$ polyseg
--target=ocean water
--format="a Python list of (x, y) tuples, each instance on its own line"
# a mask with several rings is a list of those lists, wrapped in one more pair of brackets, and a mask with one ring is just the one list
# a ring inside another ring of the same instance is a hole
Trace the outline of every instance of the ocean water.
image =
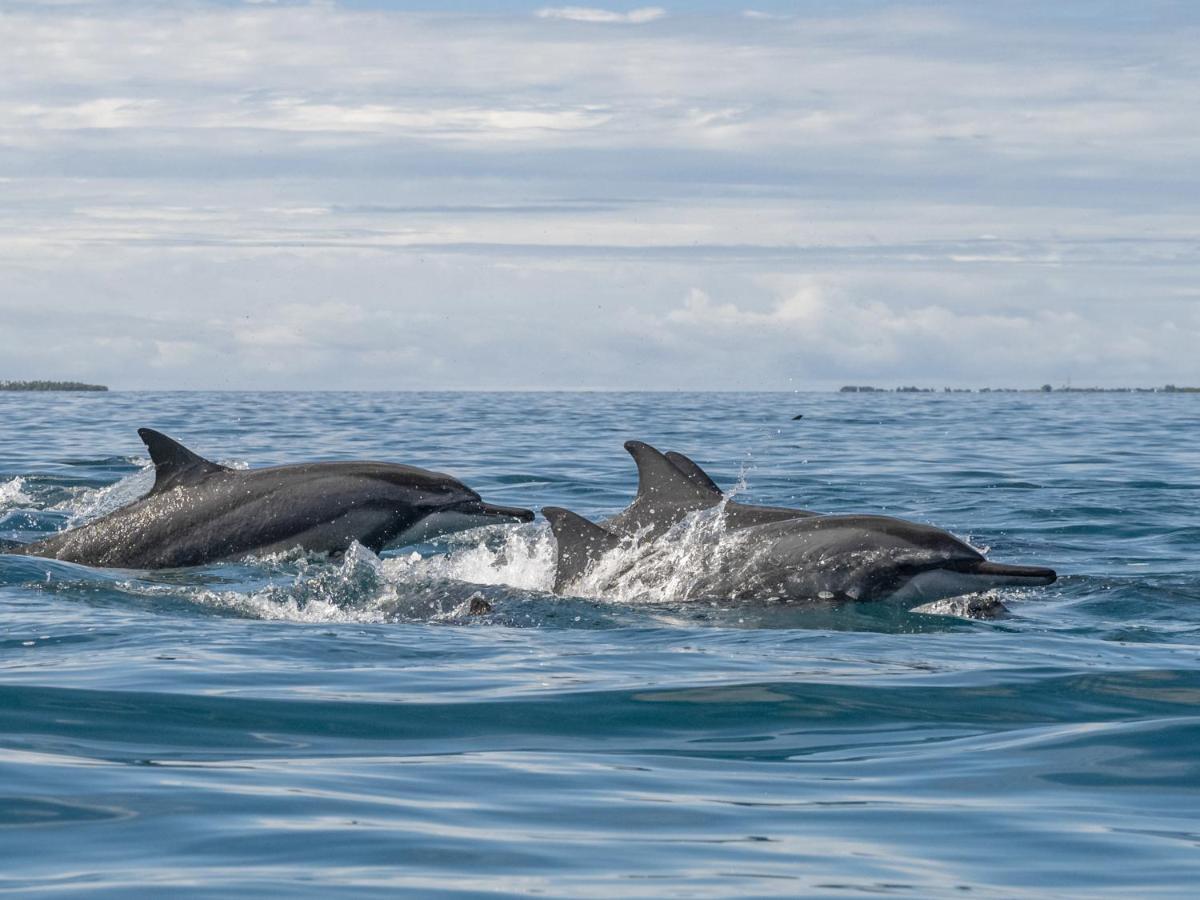
[[(1009, 616), (985, 621), (914, 613), (890, 603), (843, 607), (677, 602), (670, 593), (559, 598), (549, 594), (554, 546), (544, 523), (467, 534), (378, 557), (360, 550), (334, 562), (295, 554), (161, 573), (99, 570), (34, 558), (0, 555), (0, 893), (52, 896), (791, 897), (1193, 897), (1200, 879), (1200, 395), (1049, 395), (170, 393), (106, 394), (0, 394), (0, 537), (26, 540), (91, 518), (135, 498), (152, 480), (135, 428), (152, 425), (220, 462), (253, 466), (319, 459), (377, 458), (449, 471), (495, 502), (610, 515), (632, 498), (636, 474), (621, 442), (633, 437), (689, 454), (746, 500), (836, 512), (876, 512), (939, 524), (1005, 561), (1054, 566), (1061, 580), (1050, 588), (1001, 594)], [(483, 598), (491, 611), (472, 616), (471, 600)]]

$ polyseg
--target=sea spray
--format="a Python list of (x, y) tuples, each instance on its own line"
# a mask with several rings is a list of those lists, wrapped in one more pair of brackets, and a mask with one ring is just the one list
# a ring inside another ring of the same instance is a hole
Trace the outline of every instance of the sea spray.
[(69, 513), (65, 528), (74, 528), (100, 517), (137, 500), (148, 492), (154, 483), (154, 468), (149, 459), (137, 458), (134, 462), (140, 466), (138, 471), (128, 475), (111, 484), (97, 488), (83, 488), (74, 495), (50, 507), (50, 509)]
[(520, 527), (490, 528), (450, 536), (440, 543), (448, 549), (445, 554), (425, 556), (410, 554), (385, 561), (385, 568), (391, 576), (402, 577), (409, 573), (453, 579), (481, 585), (497, 585), (528, 590), (550, 592), (553, 582), (557, 549), (552, 535), (546, 525), (528, 525)]
[(32, 498), (23, 491), (25, 480), (22, 476), (18, 476), (8, 481), (0, 483), (0, 509), (24, 506), (33, 503)]

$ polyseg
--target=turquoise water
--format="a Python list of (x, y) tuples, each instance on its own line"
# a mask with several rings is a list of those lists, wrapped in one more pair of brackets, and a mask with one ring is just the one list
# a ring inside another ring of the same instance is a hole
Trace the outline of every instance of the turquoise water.
[[(670, 596), (557, 598), (547, 592), (554, 556), (544, 523), (332, 562), (294, 555), (172, 572), (101, 571), (34, 558), (0, 556), (0, 892), (106, 896), (783, 896), (874, 897), (1193, 896), (1200, 873), (1200, 450), (1200, 397), (1183, 395), (165, 394), (0, 394), (0, 536), (29, 540), (135, 498), (151, 481), (136, 427), (155, 426), (219, 461), (253, 466), (316, 459), (378, 458), (449, 471), (498, 504), (563, 505), (595, 518), (618, 510), (633, 494), (635, 470), (620, 445), (631, 436), (689, 454), (748, 500), (835, 512), (879, 512), (935, 523), (990, 549), (992, 559), (1056, 567), (1061, 580), (1050, 588), (1002, 595), (1011, 615), (995, 622), (916, 614), (884, 604), (836, 609), (672, 603)], [(483, 597), (492, 611), (470, 616), (470, 600)]]

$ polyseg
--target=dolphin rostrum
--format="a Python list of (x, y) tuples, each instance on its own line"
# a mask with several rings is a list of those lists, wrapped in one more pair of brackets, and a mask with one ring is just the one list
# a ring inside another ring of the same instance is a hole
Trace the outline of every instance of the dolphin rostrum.
[(88, 524), (5, 552), (54, 558), (92, 566), (146, 569), (183, 567), (297, 548), (313, 552), (338, 553), (356, 541), (374, 552), (488, 524), (532, 521), (533, 511), (486, 504), (477, 493), (447, 475), (409, 466), (376, 462), (319, 462), (236, 471), (204, 459), (162, 433), (146, 428), (138, 429), (155, 465), (155, 484), (147, 495)]
[[(662, 454), (645, 443), (630, 441), (625, 446), (639, 467), (638, 497), (623, 511), (599, 526), (561, 507), (544, 508), (558, 545), (554, 592), (565, 593), (587, 576), (598, 576), (601, 583), (587, 586), (603, 592), (623, 583), (649, 587), (670, 582), (679, 599), (879, 600), (887, 597), (924, 602), (965, 595), (1001, 587), (1040, 586), (1054, 582), (1057, 574), (1049, 568), (995, 564), (973, 547), (937, 527), (882, 516), (864, 515), (819, 515), (803, 510), (743, 505), (723, 498), (718, 487), (695, 463), (678, 453)], [(679, 534), (686, 520), (711, 510), (709, 527)], [(680, 542), (703, 541), (700, 552), (686, 555), (681, 573)]]

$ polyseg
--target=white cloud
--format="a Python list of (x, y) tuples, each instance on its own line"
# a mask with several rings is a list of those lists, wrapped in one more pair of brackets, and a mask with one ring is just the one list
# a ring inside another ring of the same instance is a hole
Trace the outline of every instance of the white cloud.
[[(1150, 24), (1130, 30), (1096, 17), (1068, 26), (967, 3), (765, 20), (737, 13), (666, 18), (658, 7), (627, 11), (549, 6), (535, 16), (413, 14), (333, 5), (122, 4), (22, 5), (0, 18), (0, 279), (0, 378), (42, 374), (133, 386), (794, 387), (862, 377), (972, 381), (1022, 370), (1018, 382), (1053, 380), (1070, 367), (1076, 381), (1200, 382), (1198, 260), (1200, 122), (1179, 113), (1200, 101), (1191, 31)], [(654, 28), (551, 27), (548, 19), (617, 24), (659, 21)], [(67, 359), (77, 372), (48, 372)]]
[[(383, 104), (369, 104), (354, 106), (310, 103), (298, 98), (274, 100), (260, 126), (289, 131), (329, 131), (425, 135), (454, 139), (526, 137), (532, 139), (543, 137), (546, 132), (565, 132), (593, 128), (604, 124), (612, 117), (600, 109), (510, 108), (400, 108)], [(219, 123), (210, 121), (209, 127), (219, 127)]]
[(1008, 308), (992, 289), (984, 302), (968, 308), (953, 308), (953, 296), (907, 303), (857, 295), (863, 286), (852, 279), (837, 288), (819, 280), (802, 279), (800, 284), (762, 308), (749, 308), (730, 302), (714, 302), (703, 290), (692, 288), (682, 305), (667, 312), (662, 323), (716, 365), (731, 354), (724, 347), (754, 347), (754, 355), (740, 364), (760, 374), (785, 369), (809, 382), (820, 377), (851, 381), (874, 377), (889, 385), (915, 379), (934, 386), (953, 384), (1026, 387), (1103, 367), (1109, 369), (1099, 380), (1108, 383), (1115, 372), (1128, 383), (1146, 383), (1162, 370), (1163, 357), (1186, 353), (1186, 347), (1200, 343), (1200, 315), (1183, 324), (1151, 315), (1120, 327), (1121, 311), (1097, 303), (1087, 311)]
[(635, 9), (625, 13), (621, 13), (603, 9), (573, 6), (544, 8), (537, 11), (536, 15), (541, 18), (596, 23), (642, 24), (663, 18), (666, 14), (664, 9), (657, 7), (650, 7)]

